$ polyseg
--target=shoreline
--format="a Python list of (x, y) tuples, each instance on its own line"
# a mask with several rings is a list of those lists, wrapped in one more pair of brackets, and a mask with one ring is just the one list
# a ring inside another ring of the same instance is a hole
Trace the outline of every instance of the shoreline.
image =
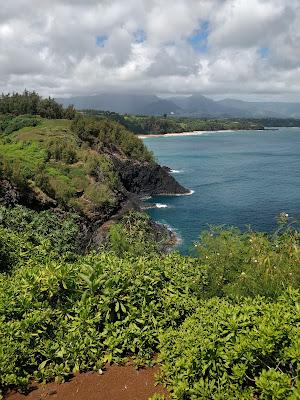
[[(165, 248), (167, 253), (175, 249), (184, 242), (180, 234), (177, 230), (167, 223), (152, 219), (152, 217), (150, 217), (153, 222), (156, 226), (160, 227), (166, 231), (168, 237), (167, 239)], [(140, 202), (140, 206), (141, 210), (149, 215), (146, 210), (153, 209), (165, 209), (170, 207), (166, 204), (158, 203), (146, 203), (150, 198), (162, 196), (189, 196), (194, 194), (195, 192), (194, 190), (190, 190), (186, 193), (182, 194), (167, 194), (148, 196), (139, 199), (141, 203)]]
[(150, 134), (136, 135), (141, 139), (151, 138), (160, 137), (170, 137), (175, 136), (173, 137), (180, 136), (196, 136), (201, 135), (207, 133), (224, 133), (244, 131), (242, 130), (206, 130), (202, 131), (193, 131), (189, 132), (173, 133), (164, 133), (154, 134)]

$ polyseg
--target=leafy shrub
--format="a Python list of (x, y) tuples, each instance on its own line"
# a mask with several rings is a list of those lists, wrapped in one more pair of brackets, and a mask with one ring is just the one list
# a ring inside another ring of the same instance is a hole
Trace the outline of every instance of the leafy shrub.
[(37, 212), (24, 207), (19, 206), (12, 208), (0, 207), (0, 227), (3, 229), (2, 232), (8, 232), (12, 239), (10, 242), (12, 253), (17, 254), (16, 248), (19, 238), (22, 237), (23, 249), (24, 253), (26, 245), (30, 251), (34, 251), (34, 247), (39, 246), (48, 240), (52, 253), (56, 253), (62, 257), (69, 253), (78, 252), (79, 248), (79, 226), (78, 228), (79, 217), (75, 214), (60, 215), (50, 211), (45, 211)]
[(31, 376), (47, 380), (57, 376), (65, 377), (74, 371), (90, 369), (99, 369), (107, 361), (119, 361), (129, 356), (141, 361), (150, 361), (158, 346), (158, 335), (169, 326), (177, 326), (196, 306), (195, 298), (198, 294), (201, 286), (202, 272), (197, 260), (192, 259), (175, 254), (164, 257), (133, 257), (121, 259), (110, 253), (86, 256), (73, 264), (51, 260), (45, 256), (43, 264), (35, 258), (9, 276), (0, 275), (0, 388), (7, 388), (9, 384), (25, 387)]
[(70, 105), (65, 109), (63, 114), (65, 119), (73, 120), (74, 119), (76, 115), (76, 111), (73, 105)]
[(92, 208), (96, 208), (101, 207), (107, 205), (112, 206), (114, 205), (116, 200), (114, 195), (110, 188), (105, 184), (103, 183), (96, 183), (88, 186), (84, 194), (84, 198), (90, 203)]
[(59, 119), (63, 118), (64, 114), (63, 107), (59, 104), (53, 99), (49, 97), (49, 98), (44, 99), (40, 99), (37, 108), (37, 114), (44, 118), (51, 119)]
[(131, 211), (124, 215), (120, 222), (111, 226), (109, 232), (109, 248), (115, 253), (120, 256), (124, 256), (126, 254), (131, 254), (138, 255), (158, 253), (164, 250), (167, 244), (168, 239), (166, 233), (157, 232), (157, 227), (153, 227), (153, 223), (148, 215), (137, 211)]
[(34, 127), (38, 125), (39, 121), (36, 117), (24, 115), (25, 116), (23, 116), (14, 117), (8, 116), (0, 122), (0, 133), (2, 132), (5, 134), (10, 134), (15, 131), (17, 131), (25, 127)]
[(26, 188), (28, 184), (28, 179), (33, 179), (40, 165), (44, 162), (45, 156), (45, 151), (37, 143), (25, 142), (13, 142), (11, 143), (1, 144), (0, 149), (0, 156), (2, 175), (8, 178), (19, 187)]
[[(0, 226), (0, 272), (8, 271), (15, 265), (16, 265), (19, 260), (19, 255), (21, 248), (26, 251), (24, 245), (24, 241), (21, 242), (21, 239), (14, 233)], [(22, 242), (23, 246), (19, 246)], [(25, 245), (27, 245), (26, 241)]]
[(282, 226), (280, 230), (271, 235), (249, 231), (244, 233), (234, 228), (225, 229), (217, 227), (202, 233), (197, 249), (199, 258), (208, 268), (208, 284), (206, 292), (207, 297), (228, 295), (233, 296), (252, 296), (261, 295), (274, 298), (281, 294), (283, 290), (289, 286), (300, 287), (299, 253), (300, 233), (292, 227), (286, 227)]
[(67, 165), (62, 162), (57, 162), (46, 165), (45, 171), (40, 171), (37, 175), (38, 179), (38, 183), (41, 187), (47, 193), (63, 204), (68, 204), (82, 192), (88, 187), (89, 183), (83, 167), (80, 165)]
[(100, 149), (107, 148), (120, 152), (124, 155), (142, 161), (153, 162), (153, 155), (147, 148), (140, 139), (117, 122), (108, 119), (104, 117), (100, 118), (84, 118), (81, 116), (77, 116), (72, 123), (71, 128), (76, 135), (81, 139), (93, 145), (98, 144)]
[(62, 161), (68, 164), (76, 163), (77, 159), (77, 148), (74, 142), (73, 143), (70, 139), (64, 138), (65, 139), (59, 138), (55, 139), (53, 139), (48, 142), (46, 146), (47, 156), (48, 159), (53, 159), (57, 161)]
[(286, 293), (274, 303), (269, 302), (262, 298), (246, 299), (241, 302), (236, 303), (223, 299), (216, 298), (200, 304), (197, 312), (186, 320), (179, 329), (168, 329), (161, 337), (161, 351), (160, 360), (163, 364), (162, 369), (162, 378), (174, 392), (173, 399), (251, 399), (255, 398), (264, 399), (297, 399), (300, 394), (300, 390), (298, 378), (300, 370), (300, 317), (299, 310), (300, 292), (295, 290)]
[(81, 157), (85, 164), (85, 169), (86, 173), (94, 178), (99, 182), (103, 182), (112, 189), (118, 188), (119, 182), (118, 177), (113, 165), (109, 158), (104, 154), (98, 154), (94, 152), (89, 151), (81, 152)]
[(49, 185), (51, 188), (51, 193), (53, 193), (53, 197), (63, 204), (67, 204), (71, 198), (75, 197), (76, 190), (74, 186), (73, 187), (72, 182), (69, 176), (63, 175), (58, 172), (53, 175), (49, 177)]

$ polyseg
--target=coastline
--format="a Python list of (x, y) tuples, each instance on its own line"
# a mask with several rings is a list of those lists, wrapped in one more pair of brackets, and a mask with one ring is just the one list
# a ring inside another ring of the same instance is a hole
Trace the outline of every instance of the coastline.
[(138, 135), (138, 138), (143, 139), (159, 137), (170, 137), (175, 136), (173, 137), (180, 136), (196, 136), (208, 133), (221, 133), (237, 132), (241, 130), (219, 130), (213, 131), (209, 130), (205, 130), (203, 131), (198, 131), (186, 132), (176, 133), (154, 134), (150, 134)]

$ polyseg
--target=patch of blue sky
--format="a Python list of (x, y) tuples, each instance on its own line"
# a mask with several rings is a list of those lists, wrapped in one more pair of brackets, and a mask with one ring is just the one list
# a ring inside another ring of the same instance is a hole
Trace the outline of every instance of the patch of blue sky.
[(108, 36), (106, 35), (98, 35), (96, 38), (96, 45), (99, 47), (104, 47), (106, 42), (107, 42), (108, 38)]
[(260, 47), (258, 50), (258, 52), (261, 58), (267, 58), (269, 54), (269, 48), (267, 47)]
[(147, 37), (146, 33), (143, 29), (139, 29), (133, 33), (134, 38), (136, 43), (142, 43), (146, 41)]
[(205, 21), (200, 24), (199, 28), (194, 30), (192, 34), (187, 38), (187, 41), (194, 49), (195, 50), (199, 52), (206, 53), (208, 50), (208, 45), (207, 41), (209, 36), (210, 28), (209, 21)]

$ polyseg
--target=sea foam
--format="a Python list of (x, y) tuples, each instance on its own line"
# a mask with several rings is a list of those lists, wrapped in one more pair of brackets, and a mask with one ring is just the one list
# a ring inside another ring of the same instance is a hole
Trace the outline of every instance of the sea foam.
[(196, 192), (194, 190), (190, 190), (188, 193), (178, 194), (172, 195), (175, 196), (189, 196), (194, 194)]
[(156, 208), (165, 208), (169, 207), (165, 204), (157, 203), (155, 204)]

